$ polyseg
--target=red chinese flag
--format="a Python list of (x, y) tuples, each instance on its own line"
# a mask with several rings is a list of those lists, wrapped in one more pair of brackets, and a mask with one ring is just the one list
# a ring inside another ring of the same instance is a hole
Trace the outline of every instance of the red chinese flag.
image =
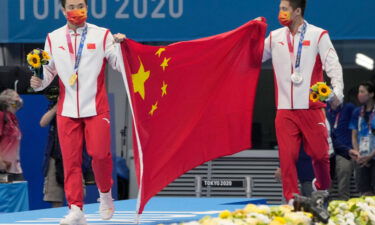
[(126, 75), (134, 119), (134, 150), (136, 170), (139, 186), (139, 203), (138, 214), (142, 212), (147, 201), (175, 179), (193, 168), (215, 158), (236, 153), (251, 147), (251, 128), (253, 107), (263, 51), (266, 23), (259, 21), (251, 21), (233, 31), (210, 37), (191, 41), (181, 42), (161, 47), (143, 45), (132, 40), (127, 39), (122, 45)]

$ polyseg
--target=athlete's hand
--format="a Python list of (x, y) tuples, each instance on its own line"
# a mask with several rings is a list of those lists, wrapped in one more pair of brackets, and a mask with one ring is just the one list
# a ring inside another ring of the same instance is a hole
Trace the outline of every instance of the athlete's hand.
[(34, 89), (36, 89), (42, 86), (42, 80), (39, 78), (35, 76), (32, 76), (30, 80), (30, 86)]
[(113, 36), (116, 43), (119, 43), (126, 39), (126, 35), (119, 33), (118, 33), (114, 35)]

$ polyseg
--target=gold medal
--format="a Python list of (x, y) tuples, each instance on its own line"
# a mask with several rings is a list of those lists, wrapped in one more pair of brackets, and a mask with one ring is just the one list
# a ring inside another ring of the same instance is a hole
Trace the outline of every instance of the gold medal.
[(73, 86), (75, 84), (78, 77), (78, 76), (76, 73), (74, 74), (70, 77), (69, 82), (70, 86)]

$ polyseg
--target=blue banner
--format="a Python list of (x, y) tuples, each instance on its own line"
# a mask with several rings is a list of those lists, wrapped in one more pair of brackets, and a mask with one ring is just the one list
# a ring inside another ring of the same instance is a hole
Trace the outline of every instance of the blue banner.
[[(172, 41), (189, 40), (221, 33), (233, 29), (258, 16), (265, 16), (269, 25), (268, 30), (278, 29), (280, 26), (277, 20), (279, 1), (237, 0), (89, 0), (89, 17), (88, 22), (111, 29), (112, 33), (123, 32), (130, 38), (140, 41)], [(64, 25), (66, 22), (61, 10), (60, 0), (0, 0), (0, 43), (37, 43), (44, 42), (47, 33)], [(350, 39), (375, 39), (375, 24), (372, 16), (375, 11), (375, 0), (352, 1), (346, 0), (335, 1), (315, 0), (308, 3), (305, 17), (308, 22), (328, 30), (332, 38), (337, 40)]]

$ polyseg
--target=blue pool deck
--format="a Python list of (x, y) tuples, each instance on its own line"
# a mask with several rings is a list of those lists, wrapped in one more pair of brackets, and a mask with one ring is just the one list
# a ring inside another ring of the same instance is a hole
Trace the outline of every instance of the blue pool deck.
[[(140, 224), (151, 225), (176, 223), (196, 220), (208, 215), (215, 216), (221, 211), (227, 209), (232, 211), (236, 209), (240, 209), (249, 203), (258, 204), (266, 204), (266, 200), (258, 198), (171, 198), (160, 198), (152, 198), (147, 205), (143, 214), (140, 219)], [(67, 213), (67, 206), (60, 208), (55, 208), (12, 213), (0, 214), (0, 225), (54, 225), (59, 224), (60, 219)], [(135, 224), (135, 217), (136, 199), (127, 200), (115, 201), (116, 210), (112, 219), (108, 221), (101, 220), (98, 211), (99, 203), (85, 205), (84, 209), (88, 224), (114, 225)]]

